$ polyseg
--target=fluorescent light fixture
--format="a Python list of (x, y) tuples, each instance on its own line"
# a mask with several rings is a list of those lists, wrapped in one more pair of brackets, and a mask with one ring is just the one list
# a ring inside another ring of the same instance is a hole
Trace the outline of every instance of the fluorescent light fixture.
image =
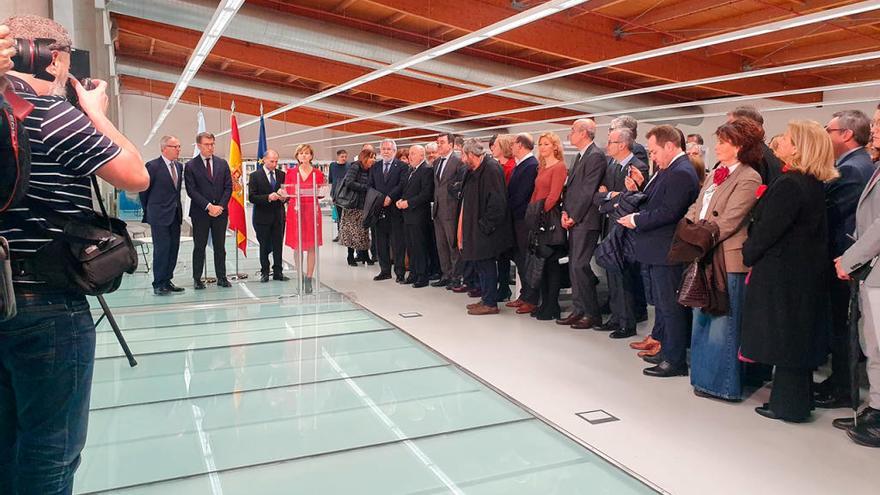
[(192, 54), (171, 95), (156, 120), (144, 143), (144, 147), (150, 142), (187, 88), (189, 83), (198, 71), (215, 44), (245, 0), (225, 0), (215, 11), (213, 16)]
[(666, 47), (628, 55), (558, 71), (488, 88), (402, 107), (365, 116), (349, 119), (304, 130), (296, 131), (270, 137), (271, 140), (367, 120), (374, 120), (386, 116), (493, 93), (568, 76), (687, 51), (757, 36), (786, 29), (807, 25), (874, 10), (880, 9), (880, 0), (870, 0), (824, 11), (779, 21), (705, 38), (681, 43)]
[[(318, 100), (332, 96), (392, 73), (396, 73), (432, 58), (456, 51), (484, 40), (490, 36), (485, 33), (490, 33), (495, 36), (566, 9), (588, 2), (590, 0), (551, 0), (542, 4), (451, 41), (414, 55), (404, 60), (391, 64), (387, 67), (356, 78), (341, 85), (335, 86), (304, 99), (283, 106), (264, 115), (267, 118), (280, 114)], [(258, 123), (261, 119), (254, 119), (239, 125), (239, 129)], [(216, 135), (223, 136), (231, 131), (225, 131)]]

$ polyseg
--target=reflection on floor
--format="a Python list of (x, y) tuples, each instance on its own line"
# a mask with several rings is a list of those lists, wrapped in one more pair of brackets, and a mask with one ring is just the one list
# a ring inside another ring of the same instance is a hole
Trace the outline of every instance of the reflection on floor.
[[(187, 289), (183, 294), (155, 297), (150, 286), (151, 274), (141, 273), (126, 278), (123, 287), (106, 298), (140, 364), (130, 369), (106, 320), (100, 322), (88, 441), (76, 479), (75, 493), (172, 494), (475, 494), (655, 494), (655, 489), (555, 430), (382, 319), (327, 288), (305, 298), (289, 297), (295, 290), (294, 281), (262, 283), (252, 277), (225, 289), (210, 285), (206, 290), (193, 291), (189, 268), (191, 244), (183, 244), (175, 283)], [(242, 260), (238, 270), (253, 274), (258, 267), (255, 259)]]

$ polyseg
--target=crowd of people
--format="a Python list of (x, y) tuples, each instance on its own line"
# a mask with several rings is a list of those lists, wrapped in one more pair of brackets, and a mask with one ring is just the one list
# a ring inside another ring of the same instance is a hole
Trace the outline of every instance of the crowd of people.
[[(814, 407), (835, 408), (852, 406), (850, 362), (861, 358), (850, 351), (850, 300), (857, 290), (862, 312), (859, 334), (871, 384), (868, 404), (857, 417), (833, 421), (859, 444), (880, 447), (880, 351), (875, 320), (880, 275), (869, 272), (880, 251), (880, 230), (873, 223), (880, 213), (880, 193), (873, 190), (878, 177), (870, 152), (880, 145), (880, 106), (872, 121), (858, 109), (834, 113), (826, 124), (796, 119), (766, 145), (762, 114), (753, 106), (736, 107), (713, 135), (716, 164), (706, 166), (706, 141), (698, 134), (686, 135), (672, 125), (659, 125), (647, 132), (645, 146), (637, 143), (638, 122), (628, 115), (613, 119), (603, 149), (596, 141), (597, 125), (591, 118), (574, 121), (566, 139), (578, 153), (566, 166), (562, 139), (556, 133), (495, 135), (488, 144), (443, 133), (434, 142), (400, 151), (392, 140), (381, 141), (378, 158), (373, 145), (365, 145), (354, 163), (346, 166), (343, 151), (332, 175), (340, 222), (339, 242), (348, 248), (349, 265), (380, 263), (376, 281), (391, 279), (420, 289), (429, 285), (472, 297), (465, 310), (471, 315), (496, 315), (505, 307), (516, 314), (578, 329), (605, 332), (613, 339), (635, 338), (638, 323), (648, 321), (648, 305), (654, 308), (653, 328), (642, 339), (629, 344), (649, 365), (643, 374), (653, 377), (689, 376), (696, 397), (738, 403), (750, 388), (772, 381), (770, 401), (755, 410), (764, 417), (791, 422), (807, 422)], [(812, 374), (830, 358), (831, 375), (814, 384)], [(571, 287), (570, 309), (563, 315), (559, 290)], [(600, 274), (607, 282), (607, 301), (600, 297)], [(510, 291), (517, 274), (521, 283), (518, 295)]]

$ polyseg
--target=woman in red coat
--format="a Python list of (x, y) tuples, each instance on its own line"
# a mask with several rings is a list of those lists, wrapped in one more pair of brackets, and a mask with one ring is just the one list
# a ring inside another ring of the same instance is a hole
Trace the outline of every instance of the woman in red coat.
[[(318, 201), (320, 197), (318, 193), (325, 180), (322, 172), (314, 168), (312, 164), (314, 154), (311, 145), (305, 144), (299, 146), (296, 151), (297, 165), (286, 173), (284, 190), (291, 199), (288, 204), (285, 244), (291, 247), (295, 253), (295, 262), (298, 272), (302, 276), (304, 292), (308, 294), (313, 290), (312, 283), (316, 262), (316, 245), (322, 245), (322, 215)], [(302, 253), (307, 253), (307, 265), (305, 274), (300, 270)], [(297, 205), (298, 190), (301, 205)]]

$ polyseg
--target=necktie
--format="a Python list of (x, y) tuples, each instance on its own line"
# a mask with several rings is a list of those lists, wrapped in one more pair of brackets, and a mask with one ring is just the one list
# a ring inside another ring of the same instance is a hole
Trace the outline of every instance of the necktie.
[(580, 160), (582, 156), (582, 155), (579, 151), (576, 156), (575, 159), (574, 164), (577, 164)]
[(170, 171), (173, 182), (176, 188), (178, 184), (177, 163), (178, 162), (170, 162), (169, 167), (170, 165)]
[(272, 191), (275, 191), (277, 185), (275, 177), (275, 171), (271, 171), (269, 172), (270, 184)]
[(442, 178), (443, 171), (445, 166), (446, 158), (441, 158), (440, 161), (438, 168), (438, 172), (437, 174), (438, 178)]
[(389, 172), (390, 167), (390, 163), (388, 162), (384, 162), (383, 173), (383, 174), (387, 179), (387, 176)]
[(209, 179), (213, 181), (213, 174), (212, 169), (211, 158), (207, 158), (206, 161), (206, 167)]

